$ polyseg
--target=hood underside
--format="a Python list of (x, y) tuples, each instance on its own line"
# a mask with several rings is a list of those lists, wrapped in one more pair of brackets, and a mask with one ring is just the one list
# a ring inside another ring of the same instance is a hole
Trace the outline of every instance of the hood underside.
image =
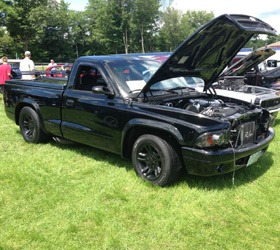
[(276, 31), (271, 26), (256, 18), (244, 15), (230, 15), (226, 14), (216, 18), (209, 22), (190, 36), (186, 41), (182, 43), (166, 61), (155, 73), (150, 79), (142, 90), (145, 94), (149, 89), (151, 85), (160, 81), (176, 77), (183, 77), (188, 76), (199, 77), (203, 79), (205, 83), (204, 90), (210, 87), (233, 58), (254, 34), (265, 34), (276, 35)]

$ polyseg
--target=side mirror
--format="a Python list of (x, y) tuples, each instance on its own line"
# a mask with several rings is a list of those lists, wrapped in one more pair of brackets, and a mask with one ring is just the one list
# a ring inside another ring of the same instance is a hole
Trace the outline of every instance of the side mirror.
[(109, 97), (113, 97), (114, 95), (115, 94), (111, 92), (107, 87), (103, 86), (95, 86), (92, 88), (92, 92), (96, 94), (103, 94), (108, 96)]

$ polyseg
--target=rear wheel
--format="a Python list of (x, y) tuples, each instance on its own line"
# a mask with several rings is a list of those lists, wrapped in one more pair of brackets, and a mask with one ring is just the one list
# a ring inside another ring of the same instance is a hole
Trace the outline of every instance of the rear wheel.
[(29, 107), (25, 107), (21, 110), (19, 118), (19, 124), (21, 133), (25, 141), (31, 143), (38, 143), (46, 140), (47, 136), (42, 130), (42, 129), (38, 114), (37, 115), (36, 111)]
[(168, 142), (157, 136), (151, 135), (146, 134), (139, 137), (134, 144), (132, 151), (132, 161), (136, 172), (141, 178), (150, 182), (155, 185), (164, 186), (176, 180), (177, 179), (181, 169), (181, 164), (178, 156), (176, 152)]

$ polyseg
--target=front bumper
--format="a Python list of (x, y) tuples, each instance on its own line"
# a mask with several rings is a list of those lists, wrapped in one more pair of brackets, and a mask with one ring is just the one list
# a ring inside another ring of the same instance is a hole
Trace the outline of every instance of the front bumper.
[(186, 147), (182, 147), (182, 154), (184, 162), (186, 169), (189, 174), (204, 176), (220, 175), (221, 174), (228, 173), (241, 168), (247, 166), (250, 156), (258, 152), (261, 157), (265, 152), (267, 150), (268, 146), (273, 139), (275, 135), (274, 129), (270, 128), (268, 132), (268, 136), (263, 140), (257, 143), (253, 143), (242, 148), (238, 149), (228, 148), (216, 150), (208, 150)]

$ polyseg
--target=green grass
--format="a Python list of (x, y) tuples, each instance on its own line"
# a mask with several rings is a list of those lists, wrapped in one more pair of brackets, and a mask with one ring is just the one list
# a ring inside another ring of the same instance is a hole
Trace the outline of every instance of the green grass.
[(280, 181), (279, 152), (280, 120), (276, 122), (276, 136), (267, 153), (260, 161), (249, 167), (235, 172), (234, 187), (232, 183), (232, 174), (207, 178), (184, 175), (173, 185), (165, 188), (153, 187), (136, 176), (130, 162), (112, 154), (82, 145), (62, 145), (52, 142), (36, 145), (25, 143), (20, 135), (18, 127), (5, 116), (2, 104), (0, 110), (0, 250), (29, 249), (52, 249), (57, 250), (68, 249), (196, 249), (280, 249)]
[(48, 67), (47, 63), (46, 65), (38, 65), (38, 64), (35, 66), (36, 70), (43, 71), (47, 69)]

